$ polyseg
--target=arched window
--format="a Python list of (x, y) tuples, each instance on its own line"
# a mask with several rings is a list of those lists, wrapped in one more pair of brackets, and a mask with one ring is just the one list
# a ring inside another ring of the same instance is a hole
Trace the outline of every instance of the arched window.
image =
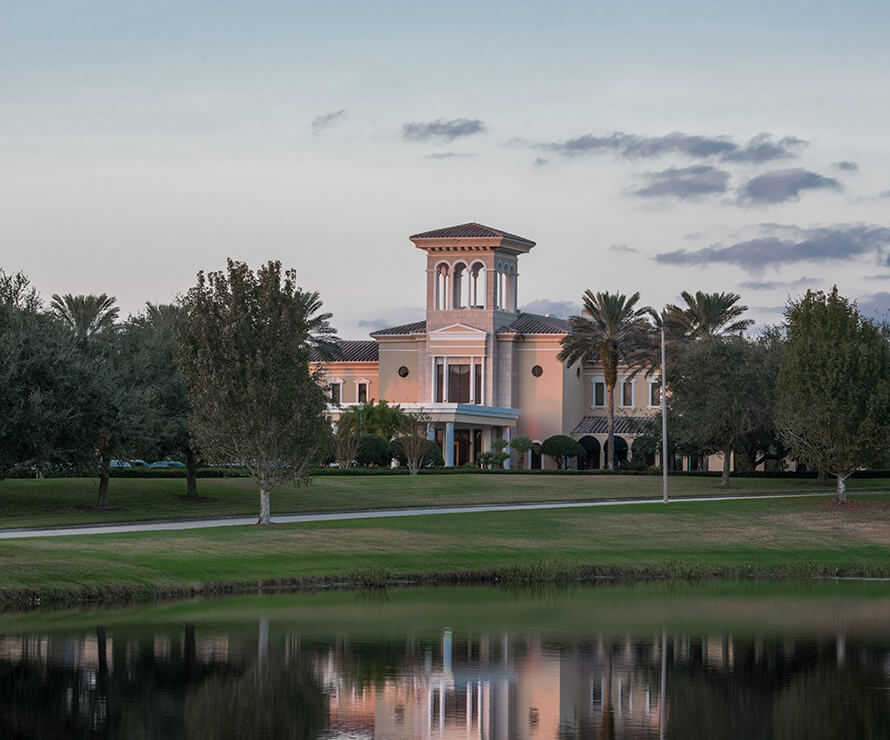
[(452, 279), (452, 309), (459, 309), (467, 307), (467, 272), (466, 265), (462, 263), (458, 263), (453, 266)]
[(505, 310), (508, 309), (507, 298), (507, 283), (508, 279), (506, 265), (499, 265), (499, 277), (498, 284), (499, 288), (498, 295), (498, 307)]
[(585, 449), (586, 456), (578, 456), (578, 468), (582, 470), (589, 469), (596, 469), (600, 467), (600, 453), (601, 447), (599, 442), (594, 436), (586, 435), (578, 440), (580, 445)]
[(484, 264), (480, 262), (476, 262), (471, 267), (469, 273), (469, 308), (480, 309), (486, 308), (486, 282), (487, 272)]
[[(617, 435), (614, 437), (615, 443), (615, 464), (627, 461), (629, 448), (627, 441), (622, 437)], [(608, 440), (603, 445), (604, 458), (608, 464)]]
[(446, 310), (448, 306), (449, 266), (444, 263), (440, 263), (436, 268), (435, 275), (436, 281), (435, 306), (436, 310)]

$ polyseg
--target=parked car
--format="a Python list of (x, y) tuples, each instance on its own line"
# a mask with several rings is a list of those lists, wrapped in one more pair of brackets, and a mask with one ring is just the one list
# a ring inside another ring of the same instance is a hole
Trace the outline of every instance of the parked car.
[(132, 467), (130, 463), (126, 461), (118, 460), (109, 460), (109, 468), (128, 468)]
[(148, 467), (153, 468), (161, 468), (182, 467), (186, 467), (184, 463), (177, 461), (158, 461), (150, 464)]
[(133, 459), (128, 462), (134, 467), (149, 467), (149, 464), (145, 460), (139, 459)]

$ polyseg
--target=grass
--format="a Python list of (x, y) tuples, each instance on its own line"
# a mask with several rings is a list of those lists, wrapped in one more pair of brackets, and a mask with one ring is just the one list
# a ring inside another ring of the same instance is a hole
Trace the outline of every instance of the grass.
[[(308, 488), (285, 487), (272, 491), (273, 514), (445, 505), (661, 497), (661, 480), (658, 476), (565, 476), (449, 474), (416, 476), (328, 476), (316, 478)], [(252, 480), (240, 478), (199, 479), (198, 486), (200, 496), (214, 500), (196, 504), (180, 498), (186, 488), (184, 479), (114, 478), (110, 481), (110, 510), (94, 510), (98, 482), (93, 479), (14, 480), (0, 481), (0, 528), (9, 528), (245, 515), (258, 513), (258, 492)], [(730, 494), (813, 491), (817, 484), (811, 479), (743, 478), (731, 481)], [(715, 478), (673, 476), (670, 480), (671, 497), (726, 494)], [(849, 490), (890, 489), (890, 478), (851, 479)]]
[(182, 625), (193, 625), (202, 633), (218, 633), (225, 624), (225, 633), (255, 640), (258, 618), (268, 621), (270, 636), (298, 633), (305, 640), (344, 633), (355, 639), (388, 639), (427, 634), (438, 640), (444, 628), (457, 634), (478, 633), (484, 629), (534, 632), (563, 641), (570, 635), (649, 633), (659, 634), (662, 628), (681, 633), (731, 632), (735, 638), (786, 633), (835, 636), (840, 623), (846, 635), (884, 635), (890, 615), (890, 584), (882, 582), (795, 581), (791, 582), (713, 581), (691, 584), (683, 582), (659, 582), (550, 589), (483, 587), (391, 588), (384, 591), (327, 591), (313, 594), (239, 595), (225, 598), (153, 603), (102, 609), (100, 618), (95, 611), (79, 608), (3, 614), (0, 619), (2, 635), (94, 633), (97, 619), (116, 637), (142, 633), (181, 633)]
[(485, 579), (512, 577), (518, 583), (535, 581), (550, 573), (565, 579), (567, 571), (585, 576), (627, 574), (692, 577), (725, 576), (786, 576), (842, 573), (890, 576), (890, 494), (872, 494), (845, 507), (830, 506), (824, 499), (810, 498), (634, 505), (585, 509), (479, 513), (256, 527), (233, 527), (186, 531), (17, 540), (0, 542), (0, 598), (7, 600), (139, 597), (288, 586), (308, 577), (379, 586), (410, 574), (474, 574)]

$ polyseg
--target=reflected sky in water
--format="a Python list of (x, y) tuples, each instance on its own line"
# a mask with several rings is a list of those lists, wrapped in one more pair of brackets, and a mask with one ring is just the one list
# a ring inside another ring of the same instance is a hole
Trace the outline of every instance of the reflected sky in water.
[[(486, 738), (511, 740), (515, 738), (890, 738), (890, 586), (841, 594), (834, 586), (800, 595), (749, 586), (743, 594), (726, 587), (670, 593), (637, 589), (543, 594), (512, 594), (485, 589), (411, 591), (379, 595), (329, 594), (241, 599), (145, 610), (0, 617), (0, 738)], [(745, 619), (732, 617), (744, 605)]]

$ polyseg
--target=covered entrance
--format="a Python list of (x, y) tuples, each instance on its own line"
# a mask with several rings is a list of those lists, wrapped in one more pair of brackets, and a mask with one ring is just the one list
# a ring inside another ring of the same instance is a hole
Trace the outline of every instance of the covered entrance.
[(492, 440), (499, 438), (509, 441), (520, 413), (518, 409), (495, 407), (488, 407), (476, 404), (452, 403), (434, 403), (432, 404), (401, 404), (403, 410), (421, 412), (429, 419), (427, 436), (440, 446), (446, 467), (453, 467), (475, 462), (478, 454), (489, 450)]

